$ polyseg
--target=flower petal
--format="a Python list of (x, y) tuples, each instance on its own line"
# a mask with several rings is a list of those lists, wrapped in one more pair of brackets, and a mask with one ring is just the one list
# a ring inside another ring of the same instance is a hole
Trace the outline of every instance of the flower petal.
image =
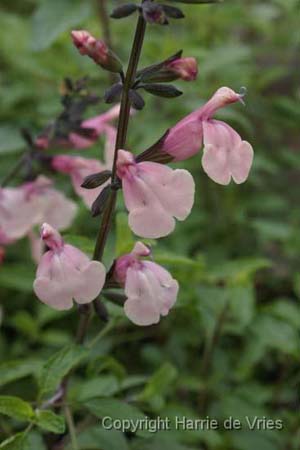
[(200, 150), (202, 143), (203, 135), (202, 128), (202, 124), (198, 117), (198, 113), (191, 113), (170, 129), (168, 134), (163, 143), (161, 150), (164, 151), (174, 157), (176, 161), (184, 160), (190, 158)]
[(195, 184), (192, 176), (188, 171), (181, 169), (172, 170), (172, 169), (161, 164), (150, 162), (138, 163), (139, 171), (139, 175), (145, 182), (160, 201), (163, 208), (173, 216), (180, 220), (183, 220), (190, 214), (194, 201)]
[(147, 277), (142, 271), (128, 268), (125, 289), (125, 293), (128, 298), (124, 305), (124, 309), (125, 313), (132, 322), (140, 326), (147, 326), (158, 323), (160, 319), (160, 313), (157, 307), (155, 298), (153, 298), (153, 293)]
[(53, 308), (57, 310), (67, 310), (73, 307), (73, 302), (71, 294), (67, 292), (61, 290), (61, 284), (53, 280), (44, 277), (40, 277), (35, 280), (33, 285), (34, 291), (38, 298), (44, 303)]
[(215, 120), (203, 121), (204, 143), (205, 147), (203, 152), (202, 163), (203, 169), (212, 180), (220, 184), (225, 185), (229, 184), (231, 179), (230, 154), (236, 147), (239, 147), (241, 140), (238, 134), (233, 129), (223, 122)]
[(79, 276), (80, 282), (79, 284), (74, 292), (74, 298), (77, 303), (81, 304), (88, 303), (94, 300), (100, 293), (103, 287), (105, 280), (106, 276), (106, 272), (105, 268), (101, 262), (95, 261), (90, 261), (84, 269), (81, 270)]
[(252, 165), (254, 154), (252, 146), (247, 141), (242, 141), (238, 147), (231, 150), (229, 157), (229, 163), (232, 177), (237, 184), (240, 184), (246, 181), (247, 179)]

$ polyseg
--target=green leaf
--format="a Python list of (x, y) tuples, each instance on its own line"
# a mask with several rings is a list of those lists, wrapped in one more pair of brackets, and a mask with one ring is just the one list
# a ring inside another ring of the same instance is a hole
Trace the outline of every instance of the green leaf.
[(20, 130), (9, 125), (1, 125), (0, 128), (0, 155), (3, 155), (9, 153), (17, 152), (24, 148), (24, 142), (20, 134)]
[(287, 240), (292, 234), (292, 227), (288, 223), (284, 222), (276, 222), (272, 220), (257, 219), (252, 221), (252, 225), (256, 230), (260, 234), (261, 234), (263, 238), (270, 240), (283, 241)]
[[(82, 450), (129, 450), (129, 447), (125, 438), (123, 434), (119, 431), (113, 429), (109, 430), (104, 429), (98, 426), (95, 426), (82, 431), (79, 435), (77, 439), (79, 447)], [(66, 450), (71, 450), (70, 445)]]
[(35, 373), (40, 369), (41, 362), (37, 360), (16, 360), (12, 361), (6, 362), (0, 365), (0, 387), (8, 383), (19, 379)]
[(0, 449), (11, 450), (27, 450), (26, 447), (27, 441), (27, 437), (25, 433), (19, 433), (7, 439), (0, 444)]
[(145, 418), (145, 416), (139, 409), (134, 406), (119, 400), (115, 399), (96, 399), (84, 402), (84, 406), (93, 414), (97, 417), (100, 418), (107, 416), (113, 419), (128, 420), (140, 420)]
[(40, 389), (40, 397), (53, 393), (65, 375), (85, 357), (87, 356), (88, 350), (82, 347), (78, 346), (67, 346), (55, 354), (47, 361), (42, 370), (39, 381)]
[(169, 363), (165, 363), (165, 364), (161, 366), (159, 370), (150, 378), (145, 387), (138, 397), (139, 401), (146, 401), (150, 403), (154, 408), (160, 408), (164, 402), (163, 397), (174, 383), (174, 382), (177, 377), (177, 371), (175, 367)]
[(21, 399), (17, 397), (7, 396), (0, 396), (0, 413), (19, 420), (31, 420), (34, 415), (33, 409), (30, 404)]
[(58, 434), (61, 434), (65, 432), (65, 421), (64, 417), (56, 414), (49, 410), (36, 410), (35, 413), (35, 417), (34, 422), (41, 428), (47, 431)]
[(270, 261), (264, 258), (245, 258), (232, 261), (228, 261), (221, 264), (212, 268), (209, 274), (209, 280), (214, 282), (223, 281), (228, 282), (232, 284), (248, 284), (257, 271), (270, 267), (271, 263)]
[(172, 265), (185, 267), (190, 268), (197, 268), (202, 269), (203, 267), (203, 262), (183, 256), (182, 256), (175, 254), (165, 252), (163, 253), (156, 253), (155, 251), (155, 261), (160, 264)]
[(86, 400), (98, 397), (107, 397), (111, 396), (117, 392), (119, 388), (119, 383), (115, 376), (109, 375), (103, 375), (86, 381), (82, 384), (75, 398), (79, 401), (86, 401)]
[(119, 256), (128, 253), (132, 250), (135, 243), (132, 232), (128, 225), (128, 215), (123, 212), (119, 212), (116, 217), (116, 252), (117, 256)]
[(69, 30), (76, 25), (81, 24), (91, 13), (91, 3), (78, 0), (44, 0), (37, 9), (34, 14), (32, 20), (32, 49), (36, 51), (40, 51), (48, 48), (59, 36), (61, 34)]
[(1, 265), (0, 278), (0, 284), (2, 288), (10, 289), (22, 292), (32, 292), (33, 288), (32, 288), (34, 277), (34, 267), (30, 265), (26, 266), (23, 264), (7, 264), (2, 266)]

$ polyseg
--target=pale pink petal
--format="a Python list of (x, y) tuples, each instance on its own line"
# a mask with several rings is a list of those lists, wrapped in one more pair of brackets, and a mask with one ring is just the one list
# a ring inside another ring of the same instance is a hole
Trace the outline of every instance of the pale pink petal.
[(85, 128), (91, 128), (95, 130), (98, 134), (99, 135), (103, 130), (105, 126), (106, 125), (113, 120), (118, 118), (119, 116), (120, 106), (119, 104), (114, 106), (106, 112), (100, 115), (93, 117), (82, 122), (82, 127)]
[(202, 161), (203, 168), (210, 178), (212, 178), (217, 183), (225, 185), (229, 184), (231, 177), (238, 183), (244, 182), (248, 176), (252, 164), (253, 156), (253, 151), (251, 146), (240, 138), (237, 132), (224, 122), (213, 120), (203, 121), (204, 139), (205, 146)]
[(229, 185), (231, 178), (231, 174), (228, 165), (228, 156), (224, 150), (224, 149), (208, 144), (205, 147), (203, 151), (202, 164), (203, 168), (206, 173), (211, 179), (217, 183), (224, 185)]
[(46, 222), (55, 228), (59, 230), (63, 230), (69, 227), (72, 223), (75, 217), (77, 211), (77, 207), (75, 203), (67, 198), (64, 194), (54, 189), (50, 189), (44, 194), (43, 199), (44, 207), (43, 216), (41, 222)]
[(91, 146), (95, 143), (95, 139), (93, 139), (81, 136), (80, 134), (74, 133), (70, 133), (68, 137), (69, 143), (70, 141), (70, 146), (74, 148), (75, 149), (82, 149), (87, 148)]
[(174, 217), (182, 220), (187, 217), (193, 204), (194, 196), (194, 183), (190, 174), (184, 170), (173, 170), (160, 164), (148, 162), (142, 163), (135, 163), (134, 158), (132, 154), (123, 150), (119, 150), (118, 154), (117, 169), (118, 175), (122, 180), (125, 204), (129, 212), (129, 224), (132, 229), (137, 235), (150, 238), (156, 238), (165, 236), (172, 232), (175, 226), (175, 222)]
[(22, 238), (28, 233), (32, 226), (38, 223), (41, 215), (41, 204), (37, 202), (33, 202), (26, 198), (26, 193), (21, 186), (18, 188), (5, 188), (0, 191), (0, 226), (5, 233), (8, 240), (13, 240)]
[(221, 87), (215, 92), (208, 102), (205, 103), (202, 107), (197, 110), (198, 117), (202, 120), (207, 120), (211, 118), (216, 112), (218, 110), (230, 104), (238, 102), (238, 101), (243, 102), (243, 94), (237, 93), (230, 88), (226, 87)]
[(36, 296), (44, 303), (53, 308), (57, 310), (67, 310), (73, 307), (73, 302), (71, 294), (66, 290), (61, 290), (61, 284), (52, 279), (46, 278), (41, 277), (36, 279), (33, 286)]
[(175, 161), (179, 161), (187, 159), (196, 154), (200, 149), (202, 145), (203, 134), (202, 129), (202, 124), (197, 114), (193, 112), (183, 119), (170, 129), (168, 134), (163, 143), (161, 150), (173, 156)]
[(184, 220), (190, 214), (194, 201), (195, 184), (192, 176), (188, 171), (181, 169), (172, 170), (172, 169), (164, 165), (150, 162), (139, 163), (139, 175), (145, 182), (160, 200), (162, 207), (172, 215), (179, 220)]
[(251, 145), (246, 141), (242, 141), (238, 147), (234, 149), (230, 152), (229, 161), (232, 177), (234, 181), (238, 184), (245, 182), (248, 177), (252, 165), (254, 154), (253, 149)]
[(110, 170), (112, 169), (114, 157), (117, 132), (116, 128), (115, 127), (107, 125), (104, 130), (105, 137), (106, 137), (104, 153), (104, 160), (106, 168)]
[(43, 254), (44, 245), (42, 241), (38, 235), (32, 230), (28, 233), (29, 242), (30, 244), (31, 254), (32, 258), (35, 263), (38, 264)]
[(88, 303), (94, 300), (98, 296), (102, 289), (104, 285), (106, 276), (106, 272), (104, 266), (100, 262), (96, 261), (90, 261), (86, 267), (81, 269), (80, 278), (81, 283), (74, 292), (74, 299), (77, 303), (81, 304)]
[(135, 179), (129, 180), (125, 177), (122, 181), (124, 196), (126, 206), (129, 211), (129, 216), (128, 221), (130, 226), (134, 233), (140, 236), (150, 238), (156, 238), (165, 236), (171, 233), (175, 227), (175, 220), (168, 212), (164, 210), (159, 200), (143, 180), (138, 177), (133, 178)]
[(152, 272), (158, 282), (157, 300), (159, 301), (160, 305), (160, 314), (164, 316), (168, 314), (170, 309), (173, 307), (176, 301), (179, 288), (178, 282), (174, 279), (172, 277), (169, 272), (159, 265), (153, 262), (149, 261), (144, 261), (143, 264), (147, 271)]
[(34, 284), (34, 291), (40, 300), (55, 309), (62, 310), (71, 308), (74, 300), (79, 303), (87, 303), (93, 301), (99, 294), (104, 284), (106, 272), (102, 263), (95, 261), (90, 261), (88, 257), (78, 249), (68, 244), (65, 245), (59, 233), (48, 224), (42, 225), (42, 237), (45, 242), (51, 248), (42, 257), (38, 267)]
[(160, 313), (156, 303), (156, 300), (153, 296), (153, 292), (147, 276), (141, 271), (137, 271), (131, 268), (128, 268), (125, 289), (125, 293), (128, 298), (124, 305), (124, 309), (125, 313), (130, 320), (137, 325), (142, 326), (147, 326), (158, 323), (160, 319)]

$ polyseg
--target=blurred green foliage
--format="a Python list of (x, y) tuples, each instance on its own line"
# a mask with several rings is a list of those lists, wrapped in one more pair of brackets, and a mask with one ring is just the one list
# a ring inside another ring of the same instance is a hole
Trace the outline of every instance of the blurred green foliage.
[[(87, 347), (79, 349), (73, 345), (78, 316), (75, 309), (65, 313), (50, 310), (38, 302), (32, 292), (34, 269), (26, 239), (8, 248), (5, 263), (0, 269), (1, 323), (0, 350), (0, 436), (4, 441), (0, 448), (37, 450), (71, 448), (68, 436), (63, 438), (65, 426), (62, 411), (37, 410), (37, 399), (47, 397), (71, 368), (78, 367), (71, 379), (68, 402), (80, 430), (78, 442), (81, 449), (124, 450), (177, 450), (198, 449), (221, 450), (297, 450), (300, 446), (299, 402), (300, 258), (300, 143), (299, 139), (300, 99), (299, 75), (300, 61), (300, 0), (226, 0), (221, 5), (183, 6), (186, 18), (167, 27), (149, 26), (142, 57), (141, 66), (153, 63), (183, 48), (185, 55), (195, 56), (199, 64), (199, 80), (194, 83), (178, 83), (185, 93), (182, 98), (167, 100), (147, 96), (146, 108), (132, 119), (129, 132), (129, 147), (138, 153), (159, 138), (169, 126), (204, 102), (219, 86), (228, 85), (237, 91), (242, 85), (247, 87), (246, 107), (235, 105), (220, 112), (219, 116), (234, 126), (255, 148), (255, 163), (249, 179), (243, 186), (218, 187), (203, 174), (199, 155), (183, 164), (194, 174), (197, 187), (196, 203), (192, 215), (183, 223), (178, 223), (174, 235), (153, 244), (155, 260), (168, 267), (181, 286), (177, 307), (157, 326), (144, 329), (130, 325), (119, 306), (109, 305), (114, 327), (107, 329), (94, 317), (90, 327)], [(80, 57), (71, 44), (69, 34), (72, 27), (86, 28), (101, 36), (97, 0), (1, 0), (0, 26), (1, 32), (0, 67), (0, 176), (4, 176), (24, 147), (18, 130), (24, 126), (36, 134), (60, 112), (59, 87), (65, 75), (77, 78), (89, 74), (92, 90), (100, 96), (108, 85), (107, 75), (85, 58)], [(102, 429), (98, 418), (104, 416), (135, 418), (145, 414), (154, 417), (213, 417), (221, 422), (230, 416), (240, 419), (243, 424), (242, 430), (181, 431), (128, 434)], [(80, 202), (80, 211), (67, 236), (84, 251), (91, 252), (98, 224)], [(126, 63), (132, 38), (134, 17), (119, 21), (111, 21), (112, 46)], [(118, 254), (130, 249), (133, 238), (127, 227), (120, 202), (115, 235), (111, 238), (105, 257), (107, 265), (112, 260), (116, 245)], [(245, 421), (248, 415), (283, 420), (283, 430), (250, 430)], [(70, 186), (63, 176), (56, 181), (70, 197), (74, 195)], [(96, 145), (87, 155), (99, 155)]]

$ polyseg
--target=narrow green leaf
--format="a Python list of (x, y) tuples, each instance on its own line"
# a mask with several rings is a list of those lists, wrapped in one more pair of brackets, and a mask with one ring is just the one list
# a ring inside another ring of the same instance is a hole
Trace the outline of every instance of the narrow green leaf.
[[(91, 427), (81, 432), (78, 437), (78, 442), (80, 450), (130, 450), (125, 437), (121, 432), (113, 429), (109, 430), (104, 429), (97, 425), (98, 426)], [(66, 450), (72, 450), (70, 446)]]
[(9, 396), (0, 396), (0, 413), (19, 420), (30, 420), (34, 415), (33, 409), (30, 404), (21, 399), (17, 397)]
[(65, 421), (64, 417), (56, 414), (49, 410), (36, 410), (35, 413), (35, 417), (34, 422), (41, 428), (47, 431), (58, 434), (61, 434), (65, 432)]
[(131, 251), (134, 245), (134, 240), (133, 235), (129, 227), (128, 222), (128, 214), (121, 212), (117, 214), (116, 221), (116, 233), (117, 237), (116, 242), (116, 252), (118, 256), (127, 253)]
[(22, 138), (18, 129), (13, 127), (9, 125), (3, 125), (1, 126), (0, 127), (0, 155), (2, 156), (5, 154), (10, 153), (14, 153), (19, 152), (23, 147), (24, 149), (24, 142)]
[(0, 387), (8, 383), (19, 379), (35, 373), (40, 369), (41, 362), (37, 360), (13, 360), (15, 361), (10, 361), (0, 364)]
[(25, 450), (26, 448), (27, 440), (27, 436), (23, 433), (19, 433), (7, 439), (0, 444), (0, 449), (11, 450)]
[(84, 358), (88, 354), (88, 350), (79, 346), (67, 346), (52, 356), (46, 363), (43, 368), (41, 372), (39, 383), (40, 387), (40, 397), (53, 393), (65, 375)]
[(113, 419), (128, 420), (140, 420), (146, 417), (139, 409), (134, 406), (116, 399), (95, 399), (83, 403), (86, 408), (93, 414), (97, 417), (100, 418), (107, 416)]

